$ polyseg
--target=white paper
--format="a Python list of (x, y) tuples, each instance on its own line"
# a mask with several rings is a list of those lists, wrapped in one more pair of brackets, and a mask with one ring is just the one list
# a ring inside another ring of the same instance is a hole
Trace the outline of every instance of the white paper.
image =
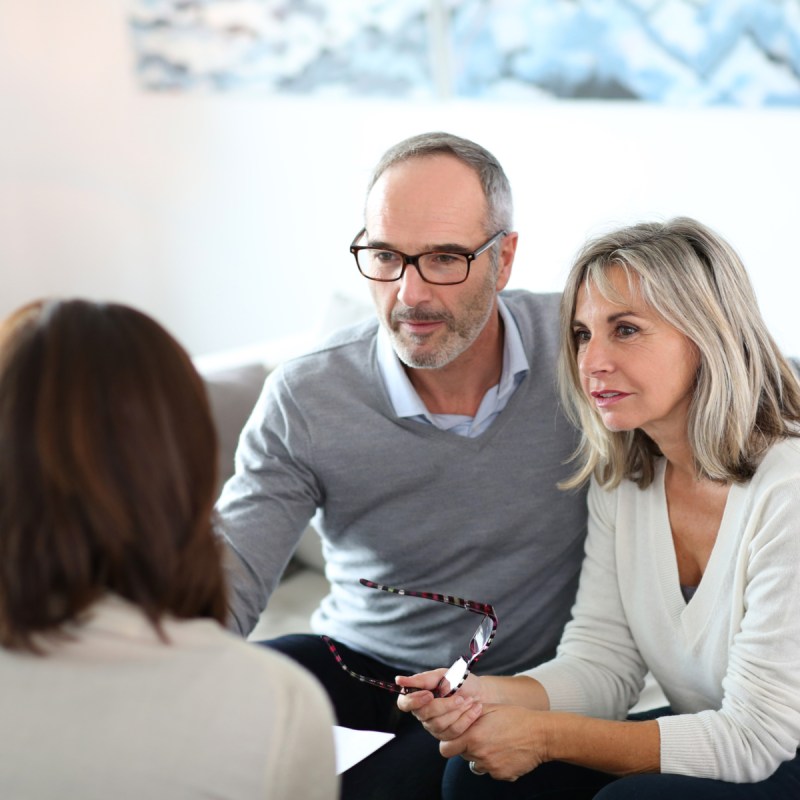
[(351, 729), (339, 726), (333, 726), (336, 760), (336, 769), (337, 775), (342, 773), (374, 752), (393, 738), (394, 734), (382, 732)]

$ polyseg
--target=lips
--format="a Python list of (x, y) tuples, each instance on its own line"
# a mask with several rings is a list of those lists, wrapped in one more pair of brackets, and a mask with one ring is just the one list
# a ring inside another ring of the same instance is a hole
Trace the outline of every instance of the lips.
[(399, 323), (412, 332), (419, 334), (429, 332), (443, 323), (441, 320), (427, 320), (423, 321), (403, 320)]
[(591, 397), (595, 400), (595, 403), (598, 408), (605, 408), (614, 404), (630, 396), (629, 393), (622, 392), (614, 390), (602, 390), (600, 391), (594, 391), (590, 392)]
[(416, 336), (422, 336), (433, 332), (441, 326), (449, 327), (448, 320), (444, 314), (418, 309), (412, 312), (395, 310), (391, 315), (390, 320), (393, 329), (397, 331), (402, 327), (409, 333)]
[(434, 323), (445, 321), (442, 314), (427, 314), (419, 313), (415, 314), (401, 313), (394, 312), (391, 316), (391, 321), (397, 323), (415, 324)]

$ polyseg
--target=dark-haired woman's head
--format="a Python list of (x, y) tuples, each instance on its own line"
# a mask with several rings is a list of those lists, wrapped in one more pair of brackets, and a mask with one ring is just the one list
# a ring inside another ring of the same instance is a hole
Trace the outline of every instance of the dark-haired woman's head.
[(36, 635), (58, 631), (107, 593), (114, 593), (139, 606), (156, 626), (164, 613), (183, 618), (203, 616), (224, 619), (225, 597), (219, 546), (211, 528), (218, 447), (204, 386), (184, 349), (149, 316), (123, 305), (72, 300), (33, 303), (17, 311), (0, 326), (0, 645), (32, 649)]

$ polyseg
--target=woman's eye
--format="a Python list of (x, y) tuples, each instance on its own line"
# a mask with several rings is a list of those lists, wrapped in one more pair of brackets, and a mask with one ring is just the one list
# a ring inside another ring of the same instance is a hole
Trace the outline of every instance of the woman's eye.
[(589, 331), (580, 329), (573, 330), (573, 336), (576, 343), (580, 345), (585, 343), (589, 341), (590, 337)]
[(617, 332), (622, 338), (628, 337), (638, 332), (638, 329), (633, 326), (627, 325), (619, 325), (617, 328)]

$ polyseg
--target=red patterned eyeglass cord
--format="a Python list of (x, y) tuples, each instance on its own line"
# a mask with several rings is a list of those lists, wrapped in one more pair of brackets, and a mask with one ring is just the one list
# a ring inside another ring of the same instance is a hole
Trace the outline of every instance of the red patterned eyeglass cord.
[[(447, 697), (456, 692), (464, 682), (474, 664), (490, 645), (495, 635), (498, 621), (493, 606), (486, 604), (431, 592), (409, 590), (382, 585), (362, 578), (359, 582), (366, 587), (404, 596), (427, 599), (463, 608), (474, 613), (482, 614), (484, 617), (470, 640), (468, 653), (458, 658), (441, 680), (434, 693), (438, 697)], [(353, 671), (345, 664), (331, 639), (323, 634), (322, 638), (342, 669), (357, 680), (398, 694), (407, 694), (418, 690), (413, 688), (403, 687), (397, 684), (367, 677)]]

